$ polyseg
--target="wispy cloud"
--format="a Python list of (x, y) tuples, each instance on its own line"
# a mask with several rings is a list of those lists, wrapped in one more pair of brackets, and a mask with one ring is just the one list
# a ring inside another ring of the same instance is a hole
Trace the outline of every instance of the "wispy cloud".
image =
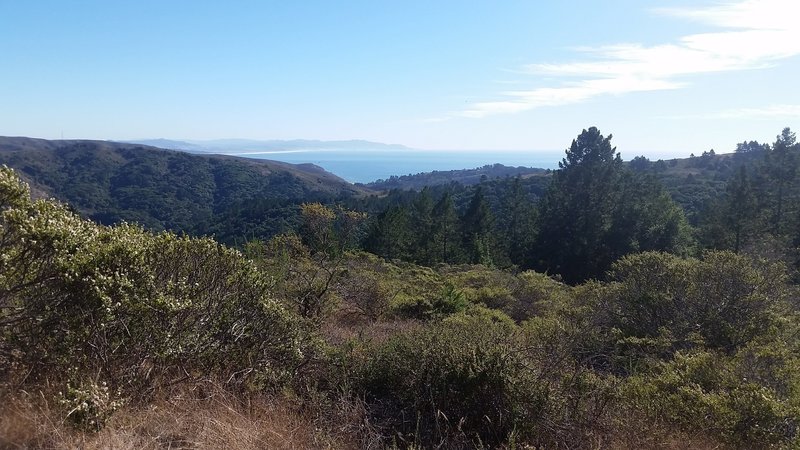
[(766, 120), (771, 119), (796, 118), (800, 118), (800, 105), (782, 104), (776, 104), (763, 107), (753, 108), (738, 108), (703, 114), (696, 114), (677, 116), (670, 116), (664, 118), (677, 119), (762, 119)]
[(579, 49), (587, 57), (581, 61), (562, 63), (541, 63), (524, 66), (522, 72), (532, 75), (556, 76), (562, 79), (558, 85), (520, 91), (500, 92), (500, 100), (475, 103), (467, 109), (457, 112), (454, 116), (477, 118), (506, 113), (516, 113), (542, 107), (563, 105), (581, 102), (602, 95), (617, 95), (635, 92), (677, 89), (687, 85), (686, 78), (692, 75), (763, 68), (775, 65), (778, 61), (800, 54), (800, 23), (797, 19), (800, 8), (798, 0), (747, 0), (735, 2), (728, 2), (702, 8), (660, 8), (652, 11), (660, 15), (691, 20), (723, 29), (719, 31), (683, 36), (675, 42), (652, 46), (637, 44), (624, 44)]

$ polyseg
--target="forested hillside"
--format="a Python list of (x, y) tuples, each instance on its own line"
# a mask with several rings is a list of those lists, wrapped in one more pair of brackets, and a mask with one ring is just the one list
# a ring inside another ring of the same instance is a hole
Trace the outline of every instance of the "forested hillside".
[(456, 183), (466, 185), (474, 185), (491, 179), (521, 176), (525, 177), (549, 174), (549, 170), (539, 168), (521, 167), (512, 167), (499, 164), (494, 164), (472, 169), (427, 172), (410, 175), (395, 176), (384, 180), (377, 180), (373, 182), (364, 184), (364, 186), (372, 190), (385, 191), (396, 189), (407, 190), (411, 189), (418, 190), (427, 187)]
[[(426, 196), (438, 202), (447, 191), (457, 214), (464, 214), (477, 188), (496, 220), (493, 225), (500, 234), (507, 234), (510, 203), (524, 202), (528, 210), (543, 196), (551, 181), (551, 173), (542, 169), (514, 168), (497, 165), (459, 171), (437, 172), (400, 177), (356, 187), (312, 165), (294, 165), (270, 161), (219, 156), (200, 156), (128, 144), (94, 141), (49, 141), (25, 138), (0, 138), (0, 161), (18, 170), (31, 184), (35, 195), (52, 196), (67, 202), (84, 216), (105, 224), (127, 221), (139, 223), (153, 230), (169, 230), (197, 235), (212, 235), (220, 241), (232, 244), (255, 238), (265, 239), (298, 226), (299, 204), (305, 201), (320, 201), (327, 204), (342, 204), (349, 208), (369, 213), (374, 218), (386, 214), (389, 209), (402, 206), (407, 208), (422, 191), (420, 206), (425, 207)], [(715, 155), (711, 152), (685, 159), (652, 162), (641, 156), (625, 164), (639, 178), (650, 176), (658, 181), (683, 209), (690, 224), (697, 227), (712, 201), (725, 194), (725, 184), (739, 166), (746, 165), (753, 170), (760, 165), (762, 144), (750, 142), (734, 155)], [(530, 233), (532, 211), (527, 211), (522, 224), (515, 224), (518, 234), (499, 238), (519, 240)], [(499, 264), (522, 263), (521, 256), (500, 258)], [(394, 246), (407, 246), (401, 237)]]
[[(83, 215), (101, 223), (135, 222), (154, 230), (169, 230), (199, 235), (216, 234), (220, 240), (232, 240), (247, 235), (270, 235), (292, 229), (297, 223), (296, 205), (303, 201), (329, 201), (359, 193), (360, 189), (314, 165), (294, 165), (280, 162), (211, 155), (197, 155), (136, 145), (99, 141), (49, 141), (37, 139), (0, 137), (0, 162), (18, 170), (40, 195), (52, 196), (68, 203)], [(261, 212), (249, 230), (237, 229), (235, 223), (227, 223), (232, 214), (238, 217)]]
[(455, 183), (424, 188), (418, 191), (392, 190), (383, 198), (372, 197), (351, 206), (364, 208), (372, 214), (363, 248), (382, 256), (425, 264), (446, 263), (480, 263), (544, 271), (560, 275), (570, 282), (603, 277), (610, 264), (624, 254), (652, 250), (698, 255), (705, 249), (721, 249), (781, 260), (794, 267), (800, 238), (797, 232), (800, 215), (800, 184), (796, 178), (800, 157), (800, 148), (793, 133), (787, 127), (771, 145), (752, 141), (740, 143), (732, 154), (717, 155), (713, 150), (691, 158), (652, 162), (641, 156), (624, 164), (610, 142), (595, 129), (585, 130), (567, 151), (567, 155), (552, 176), (490, 178), (470, 187)]

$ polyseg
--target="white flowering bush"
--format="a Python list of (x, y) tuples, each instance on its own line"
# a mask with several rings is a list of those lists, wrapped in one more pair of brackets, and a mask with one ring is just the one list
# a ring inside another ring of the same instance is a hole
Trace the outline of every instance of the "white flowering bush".
[(123, 406), (124, 402), (119, 396), (119, 391), (113, 393), (106, 383), (87, 382), (76, 385), (67, 384), (66, 391), (60, 393), (59, 404), (67, 410), (64, 420), (80, 430), (91, 432), (97, 432), (101, 430), (113, 413)]
[(31, 201), (26, 188), (9, 168), (0, 168), (0, 336), (0, 357), (10, 360), (1, 367), (25, 366), (33, 379), (38, 375), (63, 372), (65, 367), (78, 367), (87, 373), (100, 373), (111, 385), (131, 387), (150, 385), (163, 378), (212, 376), (230, 382), (258, 381), (263, 385), (287, 382), (314, 352), (313, 340), (309, 338), (303, 320), (282, 306), (272, 295), (273, 282), (238, 252), (206, 238), (190, 238), (169, 233), (153, 234), (133, 225), (100, 226), (77, 216), (53, 200)]

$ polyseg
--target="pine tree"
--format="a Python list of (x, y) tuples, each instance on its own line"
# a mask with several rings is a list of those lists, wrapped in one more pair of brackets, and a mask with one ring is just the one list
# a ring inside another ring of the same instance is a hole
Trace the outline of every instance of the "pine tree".
[(605, 237), (611, 228), (613, 209), (619, 198), (618, 183), (622, 173), (622, 160), (610, 143), (611, 136), (604, 138), (597, 128), (593, 127), (582, 132), (572, 143), (554, 176), (550, 187), (539, 205), (539, 228), (535, 248), (539, 260), (538, 269), (559, 273), (567, 282), (576, 282), (602, 274), (612, 261)]
[(483, 188), (479, 185), (475, 190), (469, 205), (462, 218), (462, 240), (468, 263), (491, 265), (493, 261), (492, 255), (494, 248), (492, 233), (493, 222), (493, 218), (483, 193)]
[(755, 219), (757, 206), (755, 197), (753, 193), (747, 173), (746, 166), (741, 166), (736, 176), (728, 183), (726, 195), (727, 204), (725, 208), (726, 217), (729, 229), (731, 229), (734, 238), (733, 247), (734, 252), (739, 252), (752, 226)]
[(510, 190), (506, 197), (504, 208), (504, 219), (502, 233), (504, 240), (504, 251), (511, 263), (521, 266), (526, 263), (534, 235), (535, 210), (522, 185), (520, 177), (516, 176), (511, 184)]
[(434, 261), (450, 263), (456, 262), (460, 253), (460, 247), (458, 238), (459, 234), (459, 223), (453, 200), (450, 193), (446, 192), (435, 205), (433, 211), (434, 249)]
[(784, 229), (784, 212), (786, 204), (786, 194), (790, 191), (797, 172), (798, 156), (798, 151), (795, 134), (787, 126), (778, 137), (773, 147), (766, 160), (767, 170), (772, 179), (774, 192), (775, 204), (775, 211), (772, 223), (772, 230), (776, 235), (781, 234)]
[(365, 249), (388, 259), (407, 259), (410, 244), (409, 213), (407, 207), (400, 205), (393, 205), (388, 207), (385, 211), (377, 216), (370, 226), (365, 241)]
[(603, 276), (614, 261), (627, 253), (650, 250), (683, 252), (689, 243), (688, 230), (683, 213), (651, 175), (634, 173), (623, 166), (620, 156), (610, 142), (611, 136), (605, 137), (594, 127), (584, 131), (572, 143), (553, 178), (549, 189), (539, 204), (538, 215), (539, 227), (534, 246), (536, 268), (561, 274), (565, 281), (572, 283)]
[(411, 222), (413, 225), (413, 245), (411, 251), (414, 262), (430, 265), (433, 262), (435, 249), (433, 212), (434, 204), (430, 192), (430, 188), (426, 187), (416, 196), (412, 204), (411, 217)]

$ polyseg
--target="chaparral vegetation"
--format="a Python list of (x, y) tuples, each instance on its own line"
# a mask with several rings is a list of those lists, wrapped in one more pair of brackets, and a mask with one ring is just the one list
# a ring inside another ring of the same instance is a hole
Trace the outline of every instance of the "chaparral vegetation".
[[(772, 145), (744, 142), (733, 155), (708, 154), (675, 162), (623, 161), (608, 137), (590, 127), (574, 139), (557, 171), (483, 180), (467, 185), (456, 182), (377, 193), (364, 186), (344, 192), (318, 188), (314, 197), (300, 175), (269, 173), (271, 183), (262, 184), (250, 165), (186, 155), (143, 152), (139, 163), (123, 162), (140, 171), (139, 188), (129, 179), (81, 180), (77, 191), (68, 179), (54, 181), (54, 171), (17, 155), (18, 167), (0, 170), (0, 448), (792, 448), (800, 446), (800, 328), (797, 281), (800, 204), (800, 147), (787, 127)], [(163, 171), (189, 174), (172, 192), (154, 183)], [(32, 193), (19, 174), (36, 186), (57, 185), (63, 202)], [(183, 189), (200, 179), (205, 191)], [(136, 209), (137, 198), (150, 209)]]

